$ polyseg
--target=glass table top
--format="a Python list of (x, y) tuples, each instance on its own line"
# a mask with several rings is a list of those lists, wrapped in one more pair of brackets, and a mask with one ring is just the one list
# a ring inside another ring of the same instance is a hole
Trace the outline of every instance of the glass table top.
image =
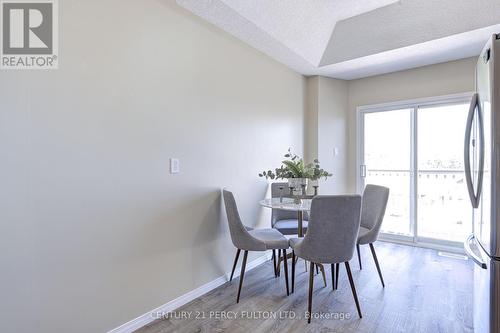
[(302, 199), (302, 202), (300, 204), (296, 204), (292, 198), (273, 198), (271, 199), (266, 199), (259, 202), (262, 206), (269, 208), (286, 210), (293, 211), (310, 211), (311, 203), (312, 199)]

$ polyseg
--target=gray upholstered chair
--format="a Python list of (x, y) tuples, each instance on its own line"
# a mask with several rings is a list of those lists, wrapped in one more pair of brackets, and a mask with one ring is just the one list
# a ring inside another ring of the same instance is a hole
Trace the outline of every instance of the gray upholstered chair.
[[(332, 286), (335, 290), (334, 281), (334, 264), (336, 264), (338, 269), (338, 264), (343, 262), (345, 265), (353, 295), (359, 316), (362, 317), (354, 283), (349, 265), (349, 261), (353, 256), (360, 225), (361, 195), (343, 195), (341, 196), (317, 196), (312, 200), (309, 224), (309, 229), (304, 238), (294, 238), (290, 239), (290, 244), (292, 248), (292, 263), (295, 263), (295, 255), (310, 262), (309, 279), (308, 322), (311, 322), (311, 317), (314, 270), (314, 263), (327, 263), (331, 264), (332, 272)], [(295, 265), (292, 264), (292, 293), (294, 292), (295, 272)]]
[(274, 229), (250, 229), (244, 226), (240, 218), (235, 200), (232, 193), (224, 188), (223, 193), (224, 202), (232, 241), (237, 250), (230, 278), (231, 282), (235, 270), (240, 252), (243, 250), (244, 252), (237, 297), (237, 303), (239, 302), (242, 285), (246, 266), (248, 251), (257, 251), (278, 250), (278, 253), (283, 255), (286, 290), (288, 296), (289, 294), (287, 258), (286, 248), (289, 249), (288, 239), (283, 236), (280, 232)]
[(365, 188), (363, 193), (361, 215), (361, 224), (357, 241), (357, 252), (360, 269), (362, 269), (360, 250), (360, 245), (369, 244), (383, 288), (385, 285), (373, 243), (377, 240), (383, 220), (389, 196), (389, 189), (382, 186), (368, 184)]
[[(298, 227), (297, 212), (277, 209), (272, 209), (271, 224), (272, 228), (276, 229), (285, 235), (294, 235), (298, 234)], [(281, 194), (281, 188), (283, 188), (283, 194), (288, 194), (289, 192), (288, 183), (284, 182), (278, 183), (271, 183), (271, 194), (272, 198), (279, 198)], [(308, 214), (304, 213), (303, 223), (303, 227), (304, 233), (307, 229), (308, 223)]]
[[(298, 225), (297, 212), (293, 211), (278, 209), (272, 209), (271, 222), (271, 227), (277, 230), (284, 235), (298, 235)], [(271, 198), (279, 198), (281, 195), (290, 193), (289, 192), (288, 182), (277, 182), (271, 184)], [(302, 226), (303, 224), (303, 230), (304, 234), (307, 230), (308, 222), (308, 213), (304, 211)], [(274, 249), (273, 251), (273, 259), (274, 265), (276, 268), (276, 257)], [(275, 276), (279, 276), (280, 271), (278, 266), (275, 270)]]

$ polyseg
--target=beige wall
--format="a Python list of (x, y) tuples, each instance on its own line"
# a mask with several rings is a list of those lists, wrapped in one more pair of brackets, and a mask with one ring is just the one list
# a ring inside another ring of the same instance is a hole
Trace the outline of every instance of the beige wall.
[(474, 85), (475, 57), (466, 59), (393, 73), (349, 81), (348, 98), (348, 139), (346, 148), (348, 152), (347, 165), (348, 175), (346, 187), (350, 191), (356, 191), (356, 108), (359, 106), (413, 99), (454, 94), (474, 91)]
[[(221, 211), (220, 187), (227, 186), (234, 190), (243, 220), (250, 225), (268, 226), (269, 213), (257, 205), (266, 193), (266, 182), (257, 177), (258, 171), (277, 165), (289, 146), (299, 153), (303, 152), (305, 78), (175, 6), (174, 0), (128, 0), (88, 1), (60, 0), (60, 69), (52, 71), (0, 71), (0, 220), (0, 332), (101, 332), (111, 329), (222, 275), (230, 269), (234, 253), (227, 231), (225, 216)], [(181, 174), (169, 175), (169, 157), (180, 158)]]
[(312, 162), (318, 155), (318, 114), (319, 92), (319, 76), (314, 76), (306, 78), (306, 93), (304, 123), (304, 158), (306, 162)]
[[(346, 193), (347, 189), (346, 185), (347, 177), (347, 149), (346, 151), (347, 141), (348, 82), (346, 81), (317, 76), (307, 78), (307, 95), (305, 129), (305, 157), (306, 161), (311, 161), (317, 157), (321, 163), (321, 167), (334, 175), (326, 180), (320, 179), (320, 193), (325, 194), (341, 194)], [(336, 147), (338, 155), (334, 154)]]
[[(348, 190), (346, 181), (347, 179), (347, 149), (347, 117), (348, 95), (348, 81), (319, 77), (318, 120), (318, 157), (322, 167), (332, 173), (332, 177), (325, 181), (320, 181), (320, 193), (327, 194), (345, 194)], [(334, 154), (336, 148), (337, 150), (337, 155)]]

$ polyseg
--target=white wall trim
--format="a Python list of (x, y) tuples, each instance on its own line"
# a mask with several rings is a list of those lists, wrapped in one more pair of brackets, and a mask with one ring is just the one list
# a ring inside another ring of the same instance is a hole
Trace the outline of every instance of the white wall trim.
[[(154, 314), (157, 313), (166, 313), (171, 312), (199, 297), (213, 290), (229, 281), (230, 272), (227, 273), (215, 279), (168, 302), (155, 309), (148, 312), (118, 327), (107, 332), (110, 333), (130, 333), (158, 319)], [(271, 252), (266, 252), (265, 254), (247, 263), (246, 272), (247, 272), (271, 259)], [(233, 279), (240, 275), (240, 270), (236, 269)]]
[(383, 111), (388, 111), (392, 109), (405, 108), (411, 108), (428, 105), (445, 104), (451, 103), (455, 101), (460, 102), (466, 99), (470, 99), (474, 92), (467, 92), (454, 94), (434, 96), (419, 98), (403, 100), (374, 104), (366, 105), (362, 105), (357, 107), (357, 111), (368, 111), (372, 112)]

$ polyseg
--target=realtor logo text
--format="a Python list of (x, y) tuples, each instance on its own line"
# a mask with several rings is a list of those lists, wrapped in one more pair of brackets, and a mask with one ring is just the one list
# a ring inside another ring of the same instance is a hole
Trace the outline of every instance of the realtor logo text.
[(2, 39), (0, 69), (56, 69), (58, 66), (58, 46), (57, 5), (56, 0), (33, 0), (29, 1), (11, 0), (0, 0), (1, 16), (2, 20), (1, 29), (1, 35)]

